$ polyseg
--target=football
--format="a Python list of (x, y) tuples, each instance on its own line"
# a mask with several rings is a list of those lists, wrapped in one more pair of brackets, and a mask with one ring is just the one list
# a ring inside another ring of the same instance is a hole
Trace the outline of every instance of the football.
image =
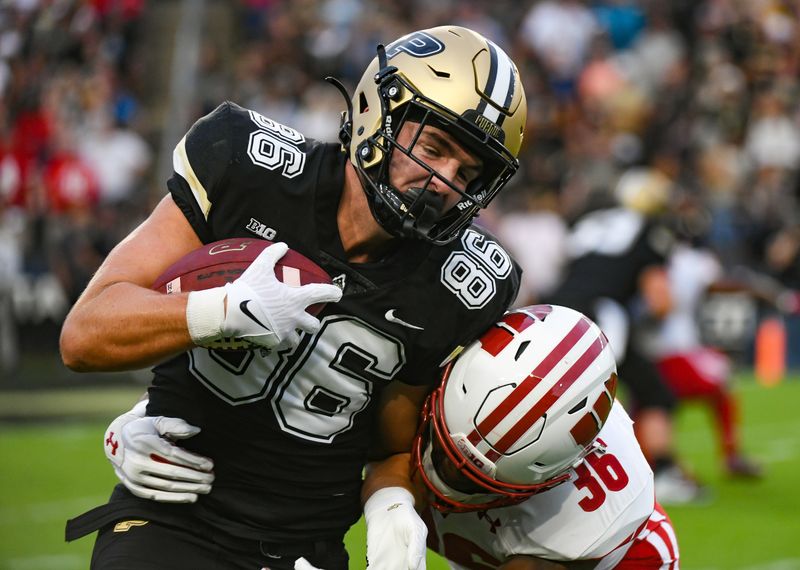
[[(170, 266), (155, 282), (151, 288), (166, 294), (204, 290), (224, 285), (237, 279), (264, 249), (274, 243), (269, 240), (245, 238), (230, 238), (208, 244), (189, 253)], [(332, 283), (330, 276), (314, 262), (290, 248), (286, 254), (275, 264), (275, 274), (280, 281), (291, 286), (299, 286), (312, 283)], [(252, 347), (245, 341), (234, 339), (224, 339), (208, 345), (212, 348), (239, 349)], [(316, 304), (308, 307), (306, 311), (315, 316), (324, 308), (324, 304)]]

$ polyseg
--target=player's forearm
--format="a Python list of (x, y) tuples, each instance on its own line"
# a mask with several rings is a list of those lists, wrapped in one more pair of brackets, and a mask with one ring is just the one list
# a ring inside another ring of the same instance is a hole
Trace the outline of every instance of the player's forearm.
[(427, 386), (414, 386), (395, 381), (385, 388), (381, 396), (376, 425), (375, 450), (379, 449), (382, 453), (372, 456), (376, 459), (367, 465), (366, 476), (362, 489), (362, 503), (366, 503), (367, 499), (380, 489), (391, 487), (401, 487), (411, 492), (419, 509), (423, 502), (424, 493), (414, 485), (412, 479), (411, 456), (410, 452), (417, 429), (418, 420), (423, 401), (429, 390)]
[(597, 560), (573, 561), (551, 561), (535, 557), (527, 556), (515, 556), (506, 560), (499, 568), (502, 570), (591, 570), (597, 566)]
[(166, 295), (129, 283), (116, 283), (106, 287), (94, 297), (80, 299), (65, 320), (61, 333), (60, 344), (62, 359), (67, 367), (80, 372), (95, 371), (114, 371), (139, 368), (154, 364), (194, 346), (189, 334), (186, 321), (186, 295)]
[(362, 504), (379, 489), (390, 487), (401, 487), (411, 492), (414, 497), (417, 508), (421, 508), (425, 503), (425, 498), (423, 490), (412, 482), (411, 471), (411, 453), (399, 453), (391, 456), (381, 461), (374, 461), (367, 465), (366, 476), (362, 489)]

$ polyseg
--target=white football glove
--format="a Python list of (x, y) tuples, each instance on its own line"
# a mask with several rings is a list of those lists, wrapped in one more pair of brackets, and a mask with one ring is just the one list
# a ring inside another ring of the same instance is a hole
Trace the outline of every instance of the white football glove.
[(340, 301), (342, 290), (334, 285), (318, 283), (296, 286), (285, 284), (278, 280), (274, 272), (275, 263), (289, 250), (285, 243), (276, 243), (264, 249), (238, 279), (224, 286), (202, 291), (194, 291), (189, 294), (186, 313), (189, 332), (193, 341), (200, 346), (222, 338), (240, 338), (257, 345), (272, 348), (279, 346), (296, 346), (299, 342), (299, 330), (313, 334), (320, 328), (320, 321), (305, 311), (307, 307), (314, 304)]
[(295, 561), (294, 566), (294, 570), (324, 570), (310, 564), (305, 558), (301, 557)]
[(387, 487), (377, 491), (365, 502), (364, 511), (367, 529), (367, 551), (368, 569), (373, 570), (424, 570), (426, 566), (426, 545), (427, 527), (415, 510), (413, 494), (401, 487)]
[(154, 417), (145, 416), (147, 401), (141, 401), (130, 411), (113, 420), (106, 431), (104, 439), (104, 451), (120, 481), (136, 496), (168, 503), (194, 503), (200, 494), (209, 494), (214, 479), (213, 461), (174, 445), (174, 441), (191, 437), (200, 432), (200, 428), (191, 425), (181, 419), (160, 416)]

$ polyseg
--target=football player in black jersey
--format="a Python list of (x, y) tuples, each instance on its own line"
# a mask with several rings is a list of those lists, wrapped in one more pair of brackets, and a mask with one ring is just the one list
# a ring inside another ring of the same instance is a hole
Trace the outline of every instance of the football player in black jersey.
[[(168, 194), (141, 225), (111, 252), (64, 322), (60, 346), (65, 364), (78, 371), (117, 370), (155, 365), (145, 415), (107, 433), (105, 446), (123, 479), (106, 504), (67, 523), (68, 540), (99, 529), (91, 567), (101, 569), (132, 568), (293, 568), (296, 558), (328, 570), (348, 567), (342, 536), (366, 510), (370, 566), (377, 568), (424, 567), (424, 531), (407, 488), (408, 462), (396, 460), (409, 453), (422, 400), (437, 381), (439, 367), (497, 319), (516, 296), (519, 267), (491, 236), (469, 222), (497, 194), (516, 170), (527, 108), (518, 70), (505, 53), (485, 38), (465, 28), (447, 26), (411, 33), (384, 47), (366, 70), (343, 117), (339, 144), (323, 144), (257, 113), (227, 102), (196, 122), (175, 148)], [(224, 287), (167, 296), (148, 289), (170, 264), (203, 244), (230, 237), (260, 237), (274, 241), (240, 278)], [(141, 474), (163, 494), (138, 486), (122, 459), (131, 440), (164, 436), (181, 442), (181, 452), (163, 458), (164, 472)], [(272, 268), (285, 251), (285, 244), (325, 267), (339, 287), (320, 285), (292, 288), (275, 280)], [(375, 455), (400, 466), (362, 484), (362, 467)], [(224, 352), (210, 346), (223, 336), (249, 340), (253, 350)], [(327, 301), (319, 319), (308, 316), (305, 307)], [(199, 479), (205, 485), (196, 492), (183, 492)]]

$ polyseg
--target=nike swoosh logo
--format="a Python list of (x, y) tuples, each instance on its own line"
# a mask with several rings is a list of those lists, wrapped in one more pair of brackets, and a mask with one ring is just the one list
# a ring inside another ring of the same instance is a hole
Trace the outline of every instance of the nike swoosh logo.
[(385, 317), (387, 321), (404, 326), (411, 329), (420, 330), (424, 330), (424, 328), (419, 326), (414, 325), (400, 319), (394, 315), (396, 309), (390, 309), (385, 313)]
[(263, 324), (247, 307), (247, 304), (252, 300), (247, 300), (240, 302), (239, 308), (243, 314), (244, 314), (253, 321), (268, 331), (271, 331), (271, 329)]

